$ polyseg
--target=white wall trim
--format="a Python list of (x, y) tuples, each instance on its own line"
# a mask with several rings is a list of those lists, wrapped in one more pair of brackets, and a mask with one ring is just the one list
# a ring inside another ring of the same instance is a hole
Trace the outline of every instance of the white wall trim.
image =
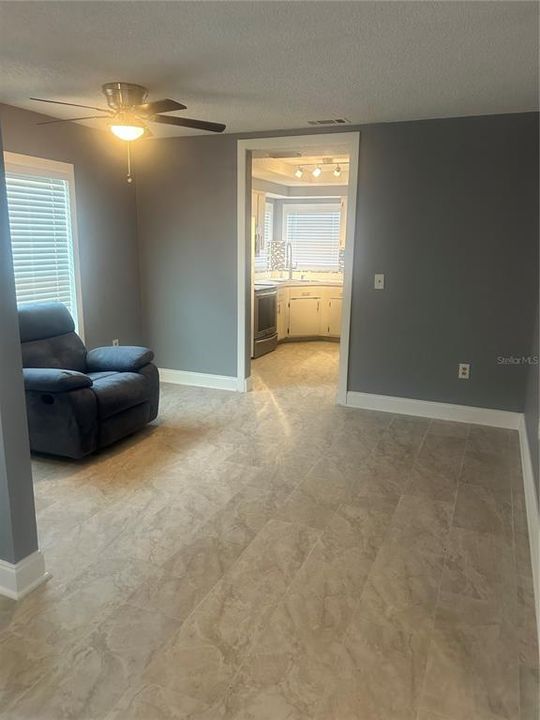
[(159, 374), (161, 382), (191, 386), (242, 392), (246, 392), (246, 380), (240, 385), (239, 380), (235, 377), (210, 374), (162, 368), (159, 368)]
[(345, 405), (350, 407), (423, 417), (491, 426), (519, 430), (522, 413), (491, 409), (406, 398), (351, 391), (347, 391)]
[(19, 600), (36, 588), (50, 577), (49, 573), (46, 571), (44, 558), (41, 552), (38, 550), (17, 563), (12, 564), (0, 559), (0, 594), (14, 600)]
[(340, 356), (337, 401), (341, 403), (345, 403), (348, 380), (349, 339), (352, 283), (358, 185), (358, 166), (360, 134), (357, 130), (353, 132), (325, 133), (278, 137), (255, 138), (238, 140), (237, 147), (237, 322), (237, 374), (239, 385), (249, 374), (249, 366), (246, 368), (246, 345), (248, 341), (246, 334), (246, 301), (247, 293), (246, 280), (248, 240), (246, 236), (246, 186), (247, 152), (255, 150), (287, 150), (302, 147), (314, 148), (324, 143), (346, 147), (349, 154), (349, 170), (347, 216), (347, 230), (345, 254), (345, 266), (343, 287), (342, 330), (340, 341)]
[(534, 589), (537, 627), (539, 643), (540, 645), (540, 518), (536, 495), (535, 481), (527, 432), (524, 415), (520, 418), (519, 431), (522, 471), (530, 548)]
[(252, 387), (252, 378), (250, 375), (250, 377), (243, 379), (237, 378), (237, 388), (238, 392), (247, 392), (251, 391)]

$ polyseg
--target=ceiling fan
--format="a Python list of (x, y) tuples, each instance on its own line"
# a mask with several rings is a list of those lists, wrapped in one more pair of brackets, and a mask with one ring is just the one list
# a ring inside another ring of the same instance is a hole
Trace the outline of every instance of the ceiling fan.
[[(37, 123), (43, 125), (92, 119), (107, 119), (111, 132), (119, 138), (128, 142), (133, 141), (145, 135), (152, 136), (147, 123), (157, 123), (192, 128), (214, 132), (223, 132), (227, 126), (223, 124), (182, 117), (165, 115), (161, 114), (186, 109), (186, 106), (172, 99), (163, 99), (147, 103), (148, 89), (138, 84), (119, 82), (111, 82), (103, 85), (102, 90), (109, 108), (104, 108), (61, 101), (32, 97), (31, 100), (56, 104), (83, 108), (99, 112), (103, 114), (74, 118), (51, 120)], [(128, 146), (128, 182), (132, 181), (130, 166), (129, 145)]]

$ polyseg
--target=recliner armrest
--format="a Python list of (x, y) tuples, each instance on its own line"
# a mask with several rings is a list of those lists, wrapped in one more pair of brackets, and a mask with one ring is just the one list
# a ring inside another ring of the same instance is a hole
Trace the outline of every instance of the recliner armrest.
[(90, 387), (93, 381), (86, 375), (80, 372), (66, 369), (44, 368), (24, 368), (23, 371), (25, 390), (30, 391), (53, 393), (60, 393), (78, 389)]
[(155, 354), (148, 348), (136, 346), (106, 346), (93, 349), (88, 352), (86, 357), (88, 372), (110, 371), (127, 372), (135, 372), (152, 361)]

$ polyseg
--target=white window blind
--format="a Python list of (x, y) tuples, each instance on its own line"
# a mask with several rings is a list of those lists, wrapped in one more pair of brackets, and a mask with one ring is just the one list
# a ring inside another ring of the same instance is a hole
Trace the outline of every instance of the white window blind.
[(269, 266), (270, 248), (273, 232), (273, 203), (267, 202), (265, 204), (264, 227), (263, 231), (264, 235), (264, 247), (259, 255), (255, 257), (254, 268), (256, 272), (263, 272), (267, 270)]
[(77, 324), (77, 309), (72, 229), (70, 206), (70, 185), (68, 180), (57, 177), (48, 177), (45, 171), (41, 174), (10, 171), (8, 166), (6, 174), (7, 197), (17, 300), (19, 304), (30, 302), (55, 300), (66, 304)]
[(293, 205), (285, 206), (284, 221), (286, 242), (291, 243), (293, 254), (293, 261), (296, 268), (300, 270), (339, 271), (340, 229), (340, 205), (312, 205)]

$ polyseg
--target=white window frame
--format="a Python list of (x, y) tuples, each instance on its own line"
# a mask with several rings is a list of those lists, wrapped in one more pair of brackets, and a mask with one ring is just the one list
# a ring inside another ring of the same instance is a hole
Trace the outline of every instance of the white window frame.
[[(330, 211), (340, 213), (341, 207), (339, 200), (334, 203), (311, 203), (291, 202), (283, 203), (282, 236), (284, 242), (288, 242), (287, 227), (287, 218), (289, 214), (293, 212), (304, 211), (315, 213), (319, 212), (324, 213)], [(339, 236), (338, 239), (338, 267), (331, 267), (315, 266), (308, 268), (298, 268), (306, 272), (339, 272)], [(294, 249), (293, 251), (293, 262), (294, 260)], [(340, 224), (342, 220), (340, 216)]]
[(84, 325), (79, 254), (78, 227), (76, 209), (76, 201), (74, 168), (73, 164), (6, 151), (4, 155), (5, 171), (15, 173), (30, 175), (54, 177), (68, 182), (69, 190), (71, 231), (76, 310), (75, 326), (78, 334), (84, 342)]

